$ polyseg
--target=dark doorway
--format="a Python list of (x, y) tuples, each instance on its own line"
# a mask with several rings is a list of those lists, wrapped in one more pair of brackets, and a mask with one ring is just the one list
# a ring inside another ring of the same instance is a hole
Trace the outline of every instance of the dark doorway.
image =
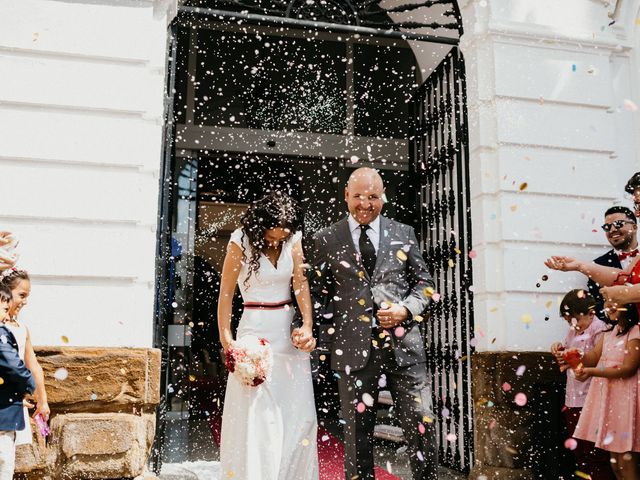
[[(163, 352), (162, 399), (155, 450), (156, 470), (161, 462), (217, 460), (217, 445), (226, 378), (217, 331), (216, 309), (221, 267), (229, 238), (248, 204), (272, 190), (285, 191), (301, 202), (305, 212), (304, 233), (306, 237), (344, 216), (344, 183), (354, 168), (365, 165), (378, 168), (385, 182), (388, 201), (382, 214), (416, 227), (428, 255), (433, 230), (439, 228), (429, 214), (427, 192), (441, 188), (428, 183), (418, 156), (426, 131), (418, 126), (422, 122), (438, 122), (413, 108), (423, 95), (418, 87), (450, 49), (432, 51), (432, 67), (422, 69), (406, 39), (364, 36), (354, 33), (283, 28), (267, 23), (222, 22), (214, 16), (196, 17), (191, 9), (173, 23), (169, 57), (168, 106), (159, 230), (156, 344)], [(318, 418), (337, 421), (337, 393), (326, 350), (321, 346), (312, 356)], [(467, 442), (459, 447), (465, 454), (451, 459), (450, 465), (465, 471), (470, 461)], [(381, 438), (402, 442), (398, 428), (384, 431)], [(461, 203), (452, 215), (468, 211)], [(465, 335), (472, 327), (471, 321), (463, 325)], [(467, 403), (458, 411), (471, 413)], [(237, 304), (236, 323), (239, 318), (241, 302)], [(454, 379), (447, 388), (457, 388)], [(380, 417), (392, 418), (386, 411)]]
[[(167, 325), (167, 360), (165, 402), (164, 461), (171, 463), (182, 461), (217, 460), (221, 410), (223, 406), (226, 375), (218, 336), (216, 311), (221, 269), (228, 241), (246, 207), (272, 190), (284, 191), (298, 200), (304, 208), (304, 233), (306, 237), (345, 216), (344, 187), (352, 168), (334, 159), (295, 158), (224, 154), (216, 155), (201, 153), (194, 158), (179, 159), (175, 185), (177, 198), (172, 216), (173, 232), (169, 286), (171, 323)], [(334, 377), (329, 370), (329, 351), (321, 332), (319, 348), (313, 353), (312, 362), (319, 417), (336, 417), (338, 409), (337, 390)], [(409, 184), (408, 172), (382, 171), (387, 193), (394, 201), (388, 204), (384, 213), (390, 217), (408, 221), (413, 194)], [(234, 305), (234, 327), (240, 319), (242, 301), (238, 297)]]

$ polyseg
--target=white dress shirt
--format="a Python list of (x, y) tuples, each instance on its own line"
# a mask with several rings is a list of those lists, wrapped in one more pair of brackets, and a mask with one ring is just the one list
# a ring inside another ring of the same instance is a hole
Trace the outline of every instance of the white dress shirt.
[[(366, 232), (374, 247), (376, 253), (377, 255), (380, 239), (380, 215), (368, 225), (370, 227)], [(357, 252), (360, 253), (359, 246), (361, 231), (360, 225), (351, 214), (348, 217), (348, 222), (354, 245)]]

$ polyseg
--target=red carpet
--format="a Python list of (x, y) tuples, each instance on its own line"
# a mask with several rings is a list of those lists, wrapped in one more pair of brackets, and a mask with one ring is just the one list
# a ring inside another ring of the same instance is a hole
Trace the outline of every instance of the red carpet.
[[(344, 446), (341, 441), (336, 438), (327, 431), (321, 426), (318, 427), (318, 451), (320, 471), (320, 480), (345, 480), (343, 467), (344, 455)], [(396, 476), (391, 474), (384, 469), (379, 467), (375, 467), (375, 476), (376, 480), (401, 480)]]

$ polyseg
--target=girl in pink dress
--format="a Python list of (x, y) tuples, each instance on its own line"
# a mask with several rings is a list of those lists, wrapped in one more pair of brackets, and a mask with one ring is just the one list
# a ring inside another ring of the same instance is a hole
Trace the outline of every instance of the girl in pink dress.
[[(566, 387), (565, 404), (563, 410), (569, 436), (573, 437), (574, 432), (587, 396), (591, 380), (579, 381), (575, 378), (574, 371), (565, 363), (564, 354), (568, 351), (576, 349), (583, 352), (593, 349), (609, 326), (604, 322), (595, 316), (596, 301), (585, 289), (574, 289), (566, 294), (560, 305), (560, 314), (570, 327), (563, 343), (556, 342), (551, 347), (551, 352), (556, 358), (562, 370), (566, 370)], [(611, 466), (609, 453), (594, 446), (593, 442), (578, 439), (576, 446), (572, 451), (579, 470), (590, 475), (592, 480), (615, 480)]]
[(636, 480), (640, 478), (640, 470), (638, 463), (640, 456), (640, 378), (638, 370), (640, 366), (640, 330), (636, 305), (630, 304), (617, 308), (611, 303), (604, 305), (610, 319), (617, 324), (602, 335), (595, 348), (585, 353), (582, 359), (582, 366), (575, 370), (576, 378), (582, 381), (593, 378), (573, 437), (593, 442), (597, 447), (610, 452), (612, 466), (617, 478), (623, 480)]

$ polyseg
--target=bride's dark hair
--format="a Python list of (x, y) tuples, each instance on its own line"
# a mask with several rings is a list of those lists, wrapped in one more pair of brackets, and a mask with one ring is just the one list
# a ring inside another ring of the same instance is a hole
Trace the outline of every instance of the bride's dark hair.
[(273, 191), (262, 198), (254, 202), (247, 210), (240, 220), (242, 225), (242, 244), (246, 237), (251, 248), (247, 259), (247, 252), (243, 252), (248, 263), (249, 273), (245, 281), (245, 286), (251, 275), (258, 272), (260, 255), (266, 249), (265, 234), (266, 230), (274, 228), (284, 228), (293, 233), (300, 229), (302, 222), (302, 212), (300, 206), (293, 198), (282, 192)]

